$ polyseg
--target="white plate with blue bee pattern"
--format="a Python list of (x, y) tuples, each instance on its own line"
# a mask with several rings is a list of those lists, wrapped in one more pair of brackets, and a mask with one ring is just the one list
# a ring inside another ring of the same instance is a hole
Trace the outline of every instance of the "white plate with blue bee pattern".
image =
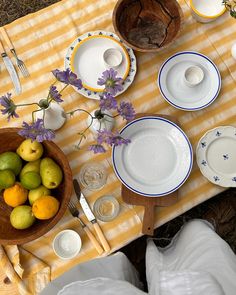
[(122, 56), (122, 62), (118, 67), (114, 69), (117, 73), (117, 77), (121, 77), (123, 80), (123, 90), (117, 93), (116, 96), (124, 92), (133, 82), (137, 69), (136, 62), (136, 58), (132, 49), (128, 47), (119, 39), (117, 35), (111, 32), (103, 31), (91, 31), (93, 32), (88, 32), (76, 38), (68, 48), (65, 59), (65, 68), (68, 68), (76, 74), (82, 81), (83, 88), (79, 90), (75, 88), (76, 91), (86, 97), (99, 100), (104, 87), (97, 84), (98, 78), (101, 78), (103, 72), (108, 69), (103, 60), (103, 54), (107, 49), (112, 48), (118, 49)]
[(232, 126), (220, 126), (209, 131), (202, 137), (198, 143), (196, 151), (196, 157), (197, 163), (202, 173), (207, 179), (213, 183), (223, 187), (236, 187), (236, 128)]

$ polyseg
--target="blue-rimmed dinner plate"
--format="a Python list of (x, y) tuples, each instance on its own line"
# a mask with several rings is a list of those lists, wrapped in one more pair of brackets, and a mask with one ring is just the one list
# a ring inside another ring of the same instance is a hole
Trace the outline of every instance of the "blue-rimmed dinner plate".
[[(221, 77), (218, 68), (211, 59), (201, 53), (190, 51), (184, 51), (173, 55), (164, 62), (159, 71), (157, 82), (159, 88), (162, 95), (166, 101), (176, 108), (188, 111), (194, 111), (202, 109), (210, 105), (217, 97), (221, 88)], [(189, 87), (184, 81), (184, 74), (187, 68), (192, 66), (198, 66), (204, 71), (204, 78), (201, 83), (194, 87)]]
[(116, 174), (122, 183), (129, 189), (141, 195), (152, 197), (167, 195), (176, 190), (185, 182), (189, 175), (192, 168), (193, 159), (192, 148), (188, 138), (181, 128), (174, 123), (162, 117), (154, 117), (150, 116), (137, 119), (129, 123), (122, 129), (120, 133), (123, 138), (132, 140), (128, 145), (113, 147), (112, 156), (113, 166)]

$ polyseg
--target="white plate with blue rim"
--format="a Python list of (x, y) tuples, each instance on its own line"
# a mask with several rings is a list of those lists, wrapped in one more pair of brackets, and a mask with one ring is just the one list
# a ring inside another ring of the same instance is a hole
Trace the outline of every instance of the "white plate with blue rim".
[(65, 68), (68, 68), (74, 72), (82, 81), (83, 87), (79, 90), (75, 88), (74, 89), (81, 94), (86, 97), (99, 100), (104, 87), (97, 84), (98, 78), (102, 76), (102, 72), (108, 69), (105, 64), (103, 59), (103, 55), (106, 50), (110, 48), (116, 48), (122, 55), (122, 62), (119, 67), (113, 69), (118, 72), (117, 76), (123, 78), (123, 90), (116, 94), (116, 96), (126, 91), (133, 81), (137, 70), (136, 62), (136, 58), (132, 49), (128, 47), (119, 39), (117, 35), (111, 32), (103, 31), (92, 31), (84, 34), (75, 39), (68, 48), (65, 58)]
[(236, 128), (232, 126), (220, 126), (209, 131), (199, 140), (196, 151), (196, 160), (202, 174), (211, 182), (220, 186), (225, 187), (236, 187)]
[(191, 144), (188, 138), (182, 129), (174, 123), (164, 118), (148, 116), (137, 119), (127, 124), (120, 132), (122, 137), (132, 141), (127, 145), (113, 147), (112, 154), (112, 160), (115, 173), (120, 180), (127, 188), (136, 193), (144, 196), (151, 197), (163, 196), (172, 193), (182, 186), (187, 179), (191, 171), (193, 162), (193, 156)]
[[(161, 94), (166, 101), (176, 108), (187, 111), (196, 111), (207, 107), (214, 102), (214, 100), (218, 97), (221, 87), (221, 78), (219, 70), (213, 61), (206, 56), (200, 53), (192, 51), (182, 51), (184, 52), (179, 52), (168, 58), (162, 65), (159, 71), (157, 82)], [(203, 70), (204, 76), (203, 81), (194, 87), (189, 87), (184, 80), (184, 76), (187, 69), (193, 66), (199, 67)]]

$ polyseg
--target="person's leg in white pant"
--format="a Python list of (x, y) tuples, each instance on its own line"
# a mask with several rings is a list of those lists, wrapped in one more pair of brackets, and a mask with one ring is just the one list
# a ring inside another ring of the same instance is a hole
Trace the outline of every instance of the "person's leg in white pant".
[[(202, 220), (192, 220), (183, 226), (183, 227), (173, 239), (170, 245), (164, 249), (160, 248), (156, 251), (154, 260), (152, 255), (146, 255), (149, 265), (149, 269), (154, 266), (159, 268), (159, 270), (176, 271), (183, 271), (188, 270), (202, 272), (206, 272), (212, 275), (219, 283), (222, 287), (226, 295), (236, 295), (236, 257), (235, 255), (227, 243), (216, 234), (213, 228), (209, 223)], [(147, 253), (150, 253), (154, 252), (156, 248), (152, 241), (148, 244)]]

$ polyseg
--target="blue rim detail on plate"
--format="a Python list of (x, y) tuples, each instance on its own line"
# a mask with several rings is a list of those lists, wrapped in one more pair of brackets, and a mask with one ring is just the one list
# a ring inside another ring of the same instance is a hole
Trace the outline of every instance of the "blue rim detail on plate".
[[(178, 109), (190, 111), (193, 111), (200, 110), (207, 107), (208, 106), (213, 103), (218, 96), (221, 88), (221, 76), (219, 71), (217, 67), (213, 61), (206, 56), (200, 53), (193, 51), (183, 51), (173, 55), (166, 60), (162, 65), (159, 71), (158, 76), (158, 86), (161, 93), (165, 100), (170, 104)], [(162, 89), (160, 81), (162, 72), (164, 67), (169, 61), (177, 56), (181, 55), (185, 55), (183, 54), (192, 54), (200, 56), (206, 59), (212, 64), (216, 71), (219, 79), (219, 82), (217, 91), (213, 98), (206, 104), (200, 107), (194, 108), (187, 108), (179, 106), (170, 101), (171, 100), (167, 98)]]
[(190, 152), (190, 165), (187, 173), (185, 177), (180, 184), (171, 190), (169, 191), (157, 194), (149, 194), (141, 192), (133, 188), (126, 183), (119, 174), (117, 170), (114, 158), (115, 149), (118, 148), (113, 146), (112, 151), (112, 161), (114, 169), (115, 172), (117, 176), (126, 187), (132, 191), (141, 195), (145, 196), (156, 197), (160, 197), (171, 193), (175, 191), (183, 185), (184, 183), (188, 178), (192, 169), (193, 163), (193, 151), (192, 146), (187, 136), (184, 132), (178, 125), (171, 121), (162, 117), (158, 117), (148, 116), (146, 117), (142, 117), (134, 120), (121, 129), (120, 133), (122, 136), (122, 134), (125, 130), (127, 128), (135, 123), (139, 121), (153, 119), (167, 122), (168, 123), (177, 128), (182, 134), (186, 140), (188, 144)]

